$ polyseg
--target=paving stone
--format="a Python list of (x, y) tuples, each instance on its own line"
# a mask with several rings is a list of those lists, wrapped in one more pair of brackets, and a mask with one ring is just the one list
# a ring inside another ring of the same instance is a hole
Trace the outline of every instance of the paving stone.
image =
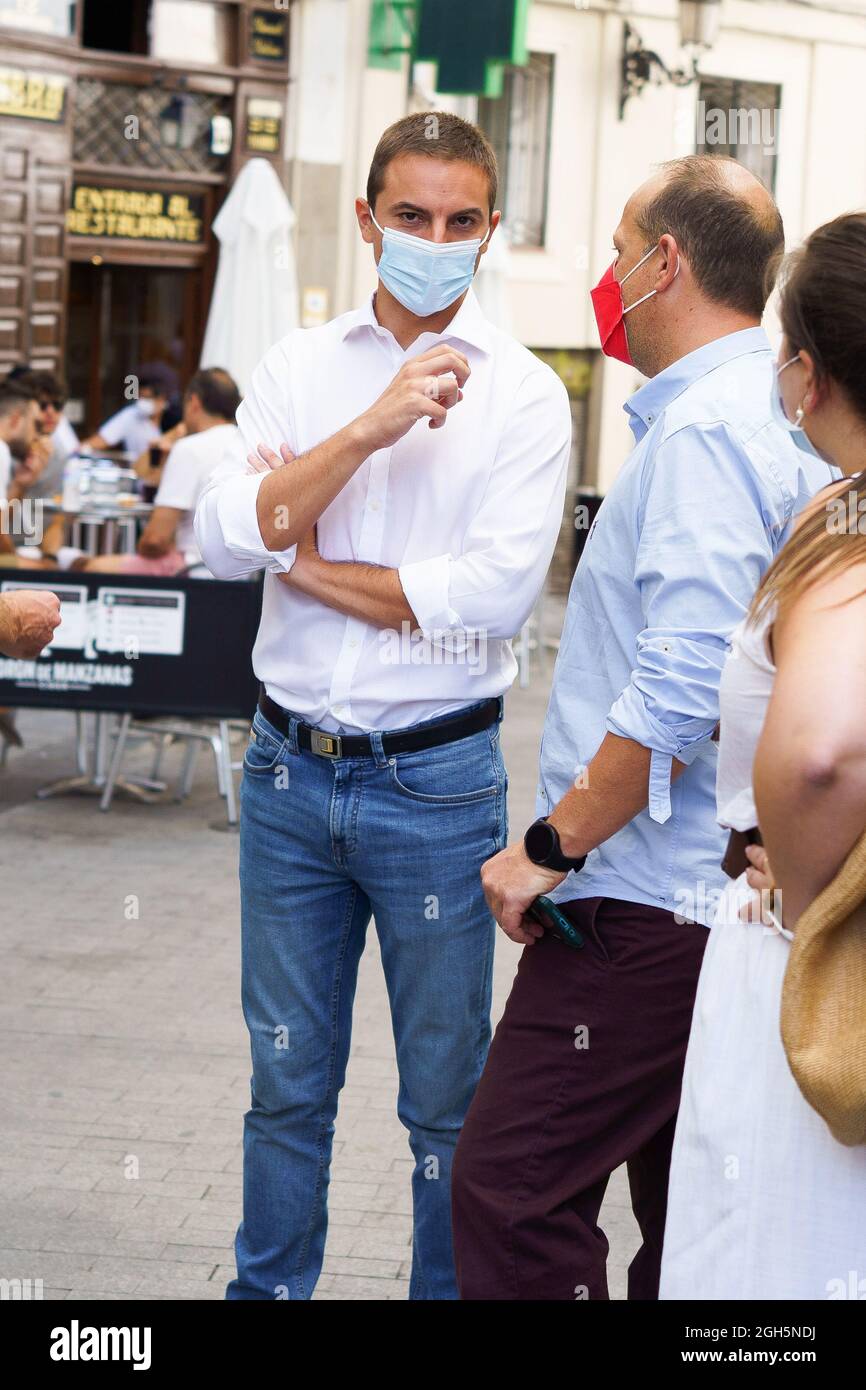
[[(144, 806), (118, 799), (108, 817), (80, 797), (34, 801), (35, 787), (66, 773), (74, 761), (70, 715), (20, 711), (19, 723), (27, 748), (11, 753), (0, 778), (0, 848), (9, 863), (29, 861), (37, 844), (48, 870), (28, 877), (26, 909), (2, 913), (0, 938), (5, 973), (0, 1008), (4, 1069), (0, 1114), (0, 1270), (43, 1278), (45, 1299), (221, 1299), (234, 1272), (233, 1241), (241, 1215), (243, 1115), (250, 1103), (250, 1056), (239, 1000), (237, 837), (211, 830), (222, 809), (204, 758), (187, 804)], [(397, 1076), (378, 941), (371, 927), (359, 974), (352, 1051), (337, 1121), (325, 1265), (315, 1297), (331, 1302), (406, 1299), (411, 1255), (411, 1154), (396, 1112)], [(551, 674), (509, 694), (502, 736), (510, 775), (510, 817), (514, 835), (533, 817), (537, 751)], [(612, 1298), (624, 1298), (626, 1269), (639, 1243), (623, 1171), (611, 1180), (601, 1219), (611, 1243), (609, 1278)], [(494, 1016), (502, 1010), (521, 952), (499, 934), (494, 971)], [(124, 901), (128, 893), (139, 894), (139, 921), (124, 921)], [(130, 753), (130, 771), (149, 766), (146, 748)], [(140, 1162), (138, 1179), (123, 1177), (129, 1154)]]

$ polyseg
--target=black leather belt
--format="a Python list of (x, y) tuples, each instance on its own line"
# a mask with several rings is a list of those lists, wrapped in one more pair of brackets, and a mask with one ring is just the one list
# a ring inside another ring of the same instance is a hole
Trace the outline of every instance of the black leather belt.
[[(501, 701), (494, 697), (466, 714), (459, 714), (433, 726), (412, 728), (383, 735), (382, 745), (385, 755), (411, 752), (452, 742), (483, 730), (500, 718)], [(374, 755), (369, 735), (342, 735), (318, 729), (299, 721), (297, 728), (297, 740), (300, 748), (331, 759)], [(285, 736), (289, 735), (290, 715), (262, 691), (259, 697), (258, 706), (265, 718)]]

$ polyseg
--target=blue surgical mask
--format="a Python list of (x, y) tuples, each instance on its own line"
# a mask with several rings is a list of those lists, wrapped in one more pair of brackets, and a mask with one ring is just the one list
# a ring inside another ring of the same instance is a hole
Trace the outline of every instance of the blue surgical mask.
[(382, 234), (383, 246), (377, 269), (380, 280), (401, 304), (418, 317), (428, 317), (447, 308), (466, 292), (473, 279), (479, 250), (489, 238), (492, 227), (485, 237), (455, 242), (439, 243), (394, 229), (381, 227), (371, 212), (372, 222)]
[(786, 414), (779, 385), (779, 377), (784, 370), (799, 359), (798, 353), (776, 369), (776, 377), (771, 394), (771, 410), (774, 421), (781, 428), (789, 432), (794, 443), (805, 453), (817, 458), (821, 456), (808, 438), (802, 424), (804, 413), (802, 406), (798, 407), (794, 421), (790, 420)]

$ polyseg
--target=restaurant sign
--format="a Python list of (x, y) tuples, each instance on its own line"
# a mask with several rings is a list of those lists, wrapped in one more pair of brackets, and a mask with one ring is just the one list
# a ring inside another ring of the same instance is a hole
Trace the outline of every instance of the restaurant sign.
[(62, 122), (65, 114), (67, 79), (62, 75), (40, 73), (0, 66), (0, 115), (56, 123)]
[(283, 105), (279, 100), (251, 97), (247, 102), (246, 136), (245, 143), (247, 150), (261, 153), (278, 154), (281, 147)]
[(204, 199), (201, 195), (155, 190), (133, 190), (76, 183), (73, 187), (70, 207), (67, 212), (67, 232), (73, 236), (144, 240), (165, 243), (201, 244), (203, 240)]

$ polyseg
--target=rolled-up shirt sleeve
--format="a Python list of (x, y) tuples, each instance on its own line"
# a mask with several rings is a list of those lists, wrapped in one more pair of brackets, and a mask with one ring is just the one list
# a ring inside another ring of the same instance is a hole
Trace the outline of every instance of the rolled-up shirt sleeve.
[(452, 648), (466, 641), (469, 633), (506, 641), (515, 635), (529, 616), (541, 590), (561, 526), (571, 438), (571, 413), (566, 389), (550, 368), (542, 367), (524, 377), (516, 396), (480, 507), (469, 522), (459, 555), (445, 554), (399, 566), (402, 589), (425, 638)]
[[(195, 534), (204, 562), (216, 577), (224, 579), (240, 578), (264, 568), (278, 573), (289, 572), (294, 562), (297, 548), (294, 544), (283, 551), (273, 552), (265, 545), (258, 523), (257, 508), (258, 491), (267, 473), (238, 472), (237, 466), (226, 463), (215, 471), (197, 506), (194, 523)], [(255, 370), (250, 389), (238, 408), (237, 423), (248, 451), (255, 453), (259, 443), (265, 443), (277, 453), (284, 442), (296, 453), (295, 431), (289, 382), (290, 370), (286, 345), (284, 341), (271, 348)]]
[(634, 669), (629, 682), (607, 714), (607, 730), (651, 749), (649, 811), (654, 820), (664, 821), (670, 816), (670, 782), (672, 757), (690, 765), (710, 737), (719, 719), (719, 682), (731, 632), (743, 618), (760, 579), (773, 557), (773, 518), (765, 516), (751, 462), (732, 432), (722, 423), (682, 427), (659, 445), (653, 457), (636, 555), (634, 582), (640, 594), (645, 626), (637, 637)]

